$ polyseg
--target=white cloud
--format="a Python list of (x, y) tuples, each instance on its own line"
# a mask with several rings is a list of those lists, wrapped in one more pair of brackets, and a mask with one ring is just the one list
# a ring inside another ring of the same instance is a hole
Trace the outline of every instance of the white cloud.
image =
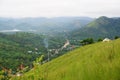
[(120, 16), (120, 7), (119, 3), (120, 5), (120, 0), (0, 0), (0, 16), (3, 17), (37, 17), (41, 16), (44, 17), (48, 17), (65, 16), (87, 16), (94, 17), (103, 16), (103, 15), (111, 17), (114, 16)]

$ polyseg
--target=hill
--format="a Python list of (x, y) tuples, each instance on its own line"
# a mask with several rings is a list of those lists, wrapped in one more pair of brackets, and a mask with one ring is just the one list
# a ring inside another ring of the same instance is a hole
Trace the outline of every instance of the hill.
[(101, 42), (85, 46), (81, 47), (66, 54), (49, 62), (42, 65), (39, 65), (35, 67), (30, 71), (24, 74), (20, 77), (15, 76), (11, 79), (14, 80), (119, 80), (120, 78), (119, 74), (120, 74), (120, 39), (119, 39), (108, 42)]
[[(37, 57), (41, 55), (40, 53), (39, 55), (39, 51), (41, 53), (45, 53), (45, 49), (46, 50), (44, 46), (44, 44), (42, 44), (43, 40), (43, 36), (38, 35), (40, 36), (30, 33), (21, 33), (11, 34), (9, 35), (0, 33), (0, 57), (1, 55), (0, 60), (0, 70), (5, 69), (12, 69), (14, 74), (16, 72), (18, 68), (21, 64), (25, 66), (23, 67), (30, 66), (32, 65), (32, 61), (34, 61)], [(39, 48), (38, 51), (35, 50), (35, 48)], [(28, 52), (33, 51), (30, 53)], [(38, 54), (36, 54), (37, 51)]]
[(115, 36), (119, 36), (120, 34), (120, 18), (110, 18), (103, 16), (101, 17), (100, 17), (89, 23), (84, 27), (76, 30), (70, 33), (71, 34), (70, 38), (71, 37), (74, 39), (81, 39), (90, 37), (95, 38), (95, 39), (108, 37), (109, 38), (114, 38)]
[(0, 18), (0, 32), (27, 32), (42, 33), (46, 33), (48, 34), (57, 32), (70, 31), (81, 27), (92, 21), (94, 19), (87, 17), (62, 17), (48, 18), (41, 17), (37, 18), (18, 18), (20, 19), (16, 18)]

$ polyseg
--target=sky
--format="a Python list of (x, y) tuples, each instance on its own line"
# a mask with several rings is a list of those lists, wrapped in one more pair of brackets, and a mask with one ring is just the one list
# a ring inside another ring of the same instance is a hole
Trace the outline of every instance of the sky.
[(80, 16), (97, 17), (103, 16), (114, 17), (120, 17), (120, 0), (0, 0), (0, 17), (12, 17), (16, 18), (23, 17), (53, 17), (70, 16)]

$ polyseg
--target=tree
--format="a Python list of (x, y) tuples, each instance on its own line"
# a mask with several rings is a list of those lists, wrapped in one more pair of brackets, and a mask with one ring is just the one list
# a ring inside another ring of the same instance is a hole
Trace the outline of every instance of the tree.
[(118, 39), (120, 37), (116, 36), (115, 37), (114, 39)]
[(83, 40), (80, 42), (83, 46), (84, 45), (95, 43), (94, 42), (93, 38), (88, 38)]
[(99, 38), (97, 41), (99, 42), (103, 40), (104, 39)]

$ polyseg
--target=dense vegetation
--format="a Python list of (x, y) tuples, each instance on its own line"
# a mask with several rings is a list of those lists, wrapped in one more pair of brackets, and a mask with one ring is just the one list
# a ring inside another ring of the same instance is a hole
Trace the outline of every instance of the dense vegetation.
[(94, 44), (89, 45), (82, 47), (79, 48), (70, 52), (45, 64), (36, 66), (32, 70), (27, 73), (23, 74), (23, 76), (19, 77), (13, 77), (12, 80), (119, 80), (120, 78), (119, 74), (120, 74), (120, 39), (118, 39), (113, 41), (107, 42), (101, 42)]
[[(7, 70), (12, 69), (12, 73), (14, 73), (19, 70), (20, 65), (23, 65), (25, 67), (29, 66), (30, 68), (34, 67), (31, 65), (33, 65), (33, 61), (38, 57), (41, 55), (44, 55), (45, 57), (44, 59), (48, 58), (47, 57), (47, 49), (49, 48), (50, 49), (55, 49), (60, 47), (64, 44), (65, 40), (66, 39), (60, 38), (62, 39), (55, 37), (49, 37), (45, 35), (41, 35), (30, 33), (29, 33), (23, 32), (25, 33), (20, 33), (8, 34), (4, 34), (0, 33), (0, 70), (7, 69)], [(44, 41), (47, 37), (48, 41), (46, 42)], [(48, 44), (48, 47), (48, 48), (47, 47), (46, 49), (46, 44)]]
[[(8, 35), (4, 34), (0, 34), (0, 57), (1, 55), (0, 62), (0, 70), (5, 68), (8, 69), (13, 69), (11, 70), (16, 71), (22, 63), (24, 66), (28, 66), (32, 65), (32, 61), (34, 61), (40, 54), (38, 53), (42, 52), (41, 53), (45, 52), (45, 49), (42, 43), (41, 44), (42, 40), (42, 36), (36, 37), (36, 35), (28, 33), (15, 33), (17, 34)], [(32, 51), (34, 53), (28, 53), (28, 51)], [(39, 39), (39, 43), (35, 43), (36, 41), (38, 42), (37, 39), (38, 41)], [(35, 48), (39, 48), (38, 49), (36, 52)], [(36, 54), (37, 53), (39, 54)]]

